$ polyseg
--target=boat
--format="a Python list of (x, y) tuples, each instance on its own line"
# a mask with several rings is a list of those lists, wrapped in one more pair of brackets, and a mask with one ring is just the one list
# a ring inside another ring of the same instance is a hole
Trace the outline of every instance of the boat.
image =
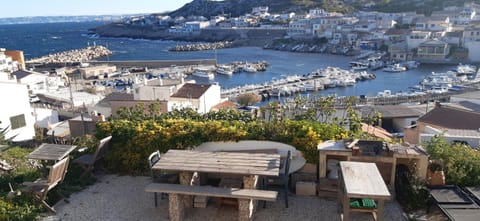
[(407, 68), (407, 70), (412, 69), (419, 68), (417, 67), (421, 64), (419, 62), (415, 61), (405, 61), (401, 63), (401, 66), (403, 66)]
[(476, 73), (477, 71), (477, 67), (473, 65), (465, 64), (460, 64), (453, 70), (459, 75), (472, 75)]
[(232, 71), (229, 67), (225, 66), (219, 66), (216, 70), (216, 72), (217, 74), (228, 75), (230, 76), (233, 75), (233, 69)]
[(243, 68), (243, 72), (244, 71), (248, 73), (252, 73), (257, 72), (257, 69), (252, 65), (247, 64), (247, 66), (246, 64)]
[(207, 78), (211, 80), (214, 79), (214, 74), (208, 70), (206, 70), (199, 69), (195, 70), (192, 74), (194, 76), (205, 78)]
[(357, 71), (362, 70), (367, 70), (368, 68), (368, 64), (363, 62), (353, 61), (349, 63), (351, 64), (350, 65), (352, 69), (353, 70)]
[(407, 71), (407, 68), (397, 63), (398, 64), (388, 65), (387, 67), (383, 68), (383, 71), (388, 72), (402, 72)]

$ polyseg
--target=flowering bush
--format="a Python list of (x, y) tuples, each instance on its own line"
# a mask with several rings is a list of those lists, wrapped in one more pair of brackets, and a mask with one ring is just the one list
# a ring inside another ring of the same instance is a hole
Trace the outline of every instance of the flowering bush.
[(268, 122), (262, 121), (220, 120), (188, 119), (126, 120), (118, 119), (99, 124), (97, 128), (97, 137), (103, 137), (111, 134), (113, 137), (110, 150), (106, 156), (106, 166), (110, 171), (132, 173), (145, 173), (148, 169), (147, 158), (149, 154), (156, 150), (164, 152), (170, 149), (188, 149), (199, 145), (204, 142), (213, 141), (265, 140), (277, 141), (295, 146), (298, 150), (302, 151), (308, 162), (315, 164), (318, 160), (317, 144), (322, 140), (346, 138), (349, 134), (345, 129), (337, 125), (317, 122), (284, 120)]

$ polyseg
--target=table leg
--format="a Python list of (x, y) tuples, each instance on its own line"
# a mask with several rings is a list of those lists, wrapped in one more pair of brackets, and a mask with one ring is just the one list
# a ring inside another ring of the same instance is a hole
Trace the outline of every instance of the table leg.
[(383, 221), (384, 219), (384, 200), (378, 200), (377, 217), (378, 221)]
[(169, 216), (171, 221), (179, 221), (183, 220), (184, 216), (184, 204), (182, 198), (182, 196), (178, 194), (169, 194)]
[(348, 221), (349, 220), (350, 206), (350, 201), (349, 197), (348, 197), (344, 195), (343, 200), (343, 204), (342, 208), (343, 212), (343, 219), (344, 221)]
[[(256, 201), (249, 199), (239, 199), (239, 221), (248, 221), (252, 220), (254, 211), (255, 211), (256, 207)], [(250, 175), (248, 176), (244, 176), (243, 179), (243, 185), (244, 189), (256, 189), (258, 185), (259, 176), (257, 175)]]
[[(192, 182), (193, 173), (192, 172), (188, 172), (182, 171), (179, 175), (179, 181), (181, 185), (186, 185), (190, 186)], [(181, 198), (183, 198), (183, 201), (186, 208), (193, 208), (193, 196), (187, 195), (185, 195)]]

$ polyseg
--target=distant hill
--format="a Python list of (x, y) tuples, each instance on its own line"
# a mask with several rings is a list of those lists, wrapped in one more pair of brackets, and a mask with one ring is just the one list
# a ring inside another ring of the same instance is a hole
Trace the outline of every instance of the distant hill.
[(213, 15), (226, 14), (235, 17), (249, 13), (250, 13), (253, 7), (264, 6), (268, 6), (270, 12), (282, 13), (283, 12), (296, 12), (307, 11), (312, 8), (316, 7), (329, 9), (340, 12), (348, 12), (353, 10), (352, 7), (345, 4), (340, 0), (228, 0), (222, 1), (200, 0), (195, 0), (168, 14), (171, 16), (184, 16), (195, 15), (208, 17)]
[(269, 6), (269, 12), (279, 13), (286, 12), (305, 12), (312, 8), (322, 8), (328, 11), (333, 12), (349, 13), (355, 10), (368, 10), (386, 12), (397, 12), (416, 11), (422, 13), (427, 13), (436, 10), (440, 10), (448, 6), (460, 6), (467, 2), (475, 2), (480, 3), (480, 0), (226, 0), (222, 1), (202, 0), (195, 0), (174, 11), (169, 13), (170, 16), (182, 16), (186, 17), (190, 15), (195, 15), (209, 17), (215, 15), (223, 14), (230, 15), (234, 17), (250, 13), (253, 7), (264, 6)]

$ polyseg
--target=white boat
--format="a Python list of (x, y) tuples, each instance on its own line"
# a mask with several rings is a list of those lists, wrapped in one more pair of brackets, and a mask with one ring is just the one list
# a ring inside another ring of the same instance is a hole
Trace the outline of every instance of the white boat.
[(257, 69), (252, 65), (247, 64), (247, 66), (246, 64), (243, 68), (243, 71), (250, 73), (258, 72), (257, 71)]
[(417, 67), (421, 64), (419, 62), (415, 61), (407, 61), (403, 62), (400, 64), (408, 69), (412, 69), (419, 68)]
[(383, 71), (388, 72), (402, 72), (407, 71), (407, 68), (397, 63), (398, 64), (388, 65), (387, 67), (383, 68)]
[(353, 61), (349, 63), (351, 64), (350, 65), (352, 69), (356, 71), (363, 70), (367, 70), (368, 68), (368, 64), (363, 62), (359, 62)]
[(197, 70), (194, 71), (192, 75), (195, 76), (205, 78), (207, 78), (211, 80), (214, 79), (214, 74), (211, 72), (210, 71), (197, 69)]
[(477, 71), (477, 67), (473, 65), (465, 64), (459, 64), (455, 69), (455, 73), (456, 71), (458, 75), (472, 75), (476, 73)]
[(233, 71), (230, 68), (222, 66), (219, 66), (216, 70), (216, 72), (217, 74), (228, 75), (230, 76), (233, 75)]

